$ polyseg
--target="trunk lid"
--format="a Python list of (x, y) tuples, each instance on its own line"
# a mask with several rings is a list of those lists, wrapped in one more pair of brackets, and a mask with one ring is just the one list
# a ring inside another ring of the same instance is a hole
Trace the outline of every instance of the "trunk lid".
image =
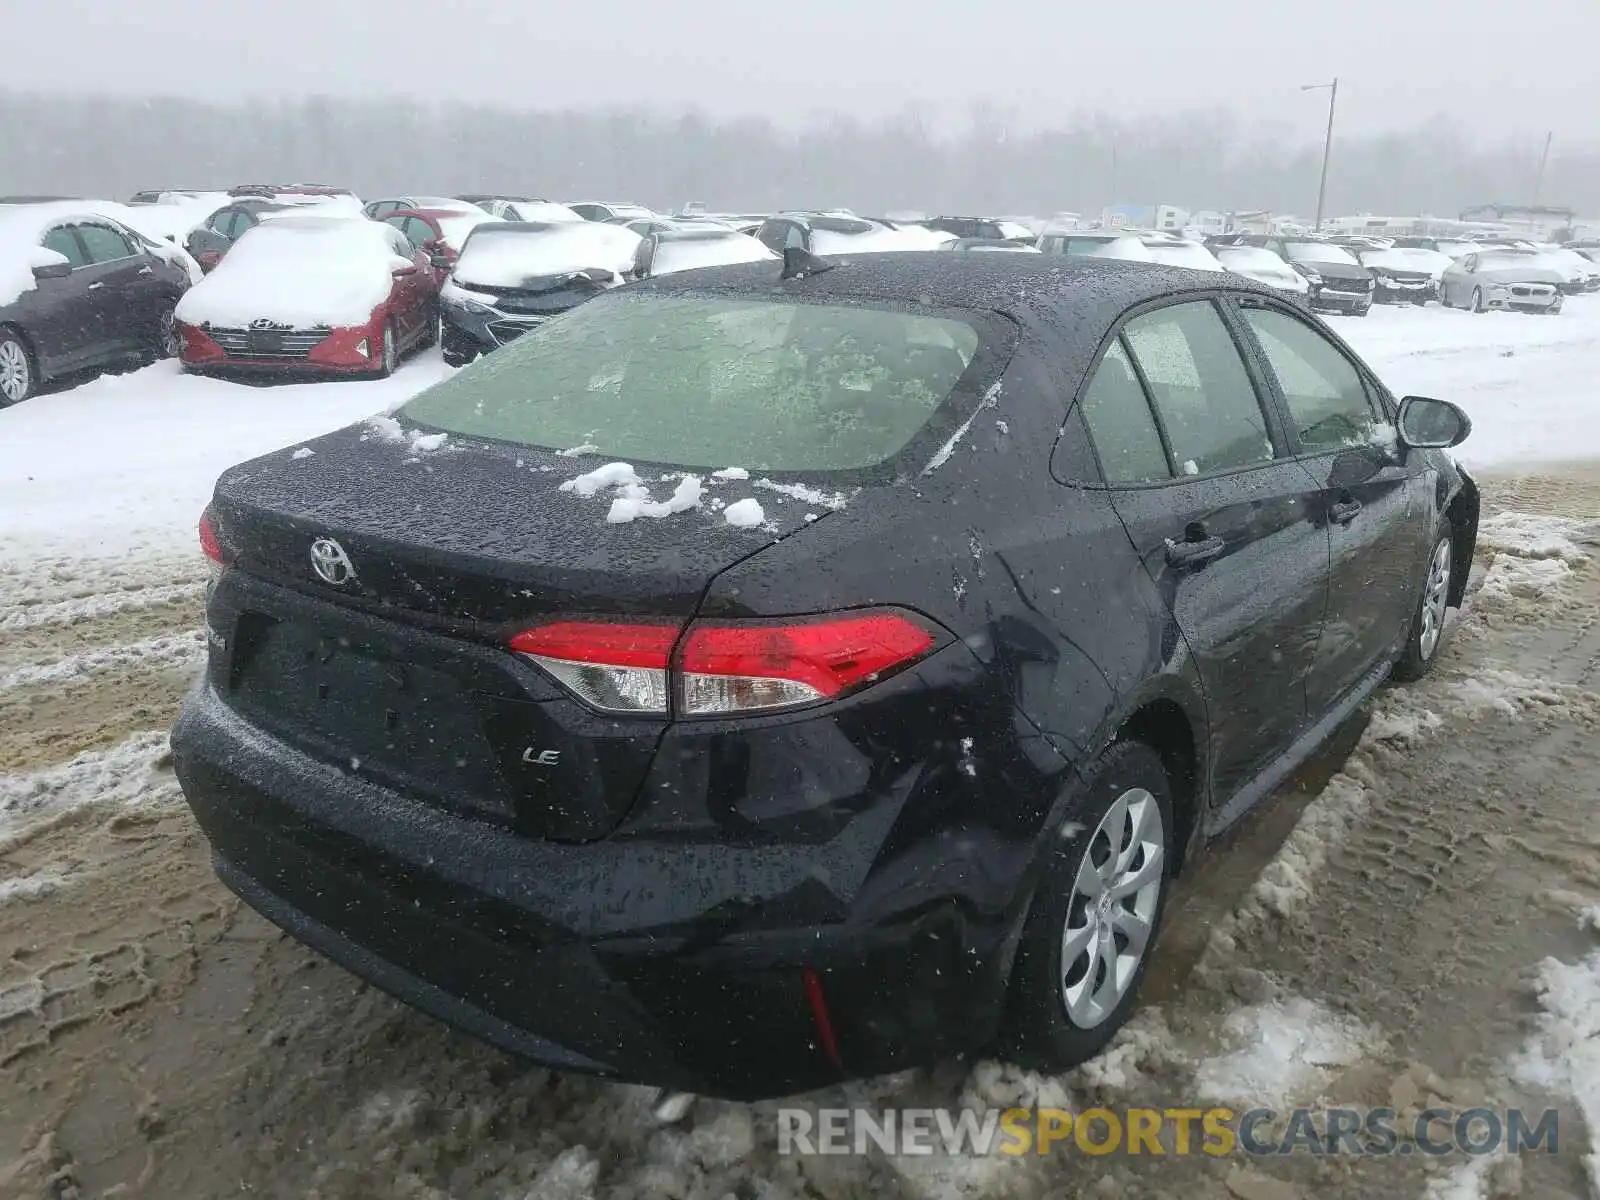
[[(664, 716), (603, 716), (584, 707), (532, 665), (503, 648), (513, 633), (551, 618), (583, 614), (639, 617), (683, 627), (715, 574), (804, 524), (806, 504), (766, 504), (765, 527), (735, 528), (708, 501), (752, 496), (750, 483), (707, 483), (702, 508), (608, 525), (614, 486), (584, 497), (560, 486), (599, 465), (594, 458), (457, 438), (435, 441), (384, 418), (240, 465), (219, 479), (211, 511), (230, 568), (211, 599), (212, 682), (230, 703), (268, 730), (326, 762), (438, 803), (542, 837), (584, 841), (606, 835), (630, 809), (666, 724)], [(336, 583), (318, 572), (311, 546), (323, 539), (334, 541), (348, 578)], [(679, 481), (635, 464), (653, 499), (666, 500)]]

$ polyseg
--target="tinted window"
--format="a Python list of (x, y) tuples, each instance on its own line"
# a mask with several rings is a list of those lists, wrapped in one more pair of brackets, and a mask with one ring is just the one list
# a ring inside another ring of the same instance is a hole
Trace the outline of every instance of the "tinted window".
[(1145, 392), (1136, 377), (1120, 340), (1109, 348), (1081, 400), (1081, 408), (1095, 445), (1106, 482), (1148, 482), (1170, 478), (1170, 469)]
[(1246, 308), (1243, 314), (1255, 333), (1283, 393), (1303, 446), (1309, 449), (1368, 442), (1373, 438), (1376, 419), (1363, 379), (1350, 361), (1318, 331), (1286, 314), (1268, 309)]
[(1274, 454), (1261, 405), (1236, 346), (1213, 303), (1205, 301), (1174, 305), (1133, 319), (1124, 332), (1146, 380), (1168, 435), (1179, 472), (1189, 475), (1208, 473), (1270, 460)]
[(948, 397), (980, 346), (977, 328), (963, 320), (870, 308), (639, 293), (622, 290), (598, 297), (524, 336), (460, 374), (418, 395), (402, 411), (413, 420), (454, 432), (558, 449), (588, 443), (602, 456), (711, 468), (732, 464), (760, 470), (827, 472), (872, 466), (896, 454), (920, 431)]
[(402, 231), (409, 240), (412, 245), (419, 248), (425, 244), (436, 239), (438, 235), (427, 222), (419, 218), (412, 217), (407, 219)]
[(82, 247), (75, 236), (70, 225), (51, 229), (42, 240), (42, 246), (65, 256), (73, 268), (85, 266), (89, 261)]
[(769, 248), (777, 252), (781, 252), (785, 246), (784, 237), (788, 226), (787, 222), (768, 221), (763, 224), (757, 234), (758, 239)]
[(109, 262), (129, 257), (138, 252), (121, 233), (105, 225), (93, 224), (83, 224), (78, 227), (78, 231), (92, 262), (100, 263)]
[(576, 204), (569, 206), (586, 220), (601, 220), (606, 216), (605, 212), (597, 206), (590, 204)]
[(790, 223), (786, 230), (783, 244), (785, 248), (805, 248), (806, 238), (804, 229), (796, 223)]

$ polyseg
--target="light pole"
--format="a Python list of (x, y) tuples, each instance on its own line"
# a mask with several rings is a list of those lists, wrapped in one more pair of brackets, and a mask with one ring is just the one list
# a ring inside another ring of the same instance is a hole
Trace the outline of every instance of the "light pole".
[(1330, 97), (1327, 128), (1314, 226), (1315, 231), (1320, 231), (1324, 208), (1326, 187), (1338, 86), (1338, 80), (1336, 76), (1331, 82), (1327, 83), (1302, 86), (1301, 91), (1309, 91), (1326, 89), (1330, 91)]

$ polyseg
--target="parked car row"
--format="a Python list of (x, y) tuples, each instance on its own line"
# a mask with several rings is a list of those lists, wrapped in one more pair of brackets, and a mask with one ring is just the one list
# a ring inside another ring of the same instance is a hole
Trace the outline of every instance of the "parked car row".
[(346, 189), (315, 183), (254, 183), (227, 188), (147, 190), (126, 205), (91, 200), (0, 202), (14, 244), (0, 270), (13, 273), (0, 315), (0, 399), (13, 403), (59, 375), (174, 352), (187, 369), (213, 373), (390, 374), (406, 354), (439, 339), (445, 359), (456, 366), (498, 349), (537, 325), (621, 284), (695, 268), (773, 259), (792, 251), (825, 257), (902, 251), (985, 252), (1118, 259), (1244, 276), (1311, 310), (1365, 316), (1374, 303), (1441, 303), (1465, 309), (1560, 312), (1567, 296), (1600, 289), (1600, 248), (1357, 236), (1226, 235), (1199, 242), (1152, 230), (1030, 227), (1000, 218), (950, 215), (907, 220), (863, 216), (843, 208), (716, 213), (694, 204), (671, 216), (619, 199), (560, 202), (522, 194), (399, 194), (363, 201)]

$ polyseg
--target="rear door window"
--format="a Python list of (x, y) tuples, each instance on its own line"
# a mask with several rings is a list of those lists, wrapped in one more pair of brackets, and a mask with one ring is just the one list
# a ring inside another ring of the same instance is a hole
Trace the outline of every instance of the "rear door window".
[(1171, 478), (1171, 469), (1145, 391), (1138, 381), (1120, 338), (1109, 347), (1079, 403), (1098, 454), (1103, 475), (1107, 483), (1147, 483)]
[(1275, 456), (1263, 408), (1235, 341), (1214, 304), (1208, 300), (1176, 304), (1133, 318), (1123, 331), (1166, 431), (1179, 473), (1197, 475), (1240, 468), (1269, 461)]
[(1352, 362), (1332, 343), (1307, 324), (1283, 312), (1267, 308), (1245, 306), (1243, 316), (1257, 338), (1285, 400), (1303, 448), (1310, 451), (1372, 442), (1380, 422), (1366, 384)]

